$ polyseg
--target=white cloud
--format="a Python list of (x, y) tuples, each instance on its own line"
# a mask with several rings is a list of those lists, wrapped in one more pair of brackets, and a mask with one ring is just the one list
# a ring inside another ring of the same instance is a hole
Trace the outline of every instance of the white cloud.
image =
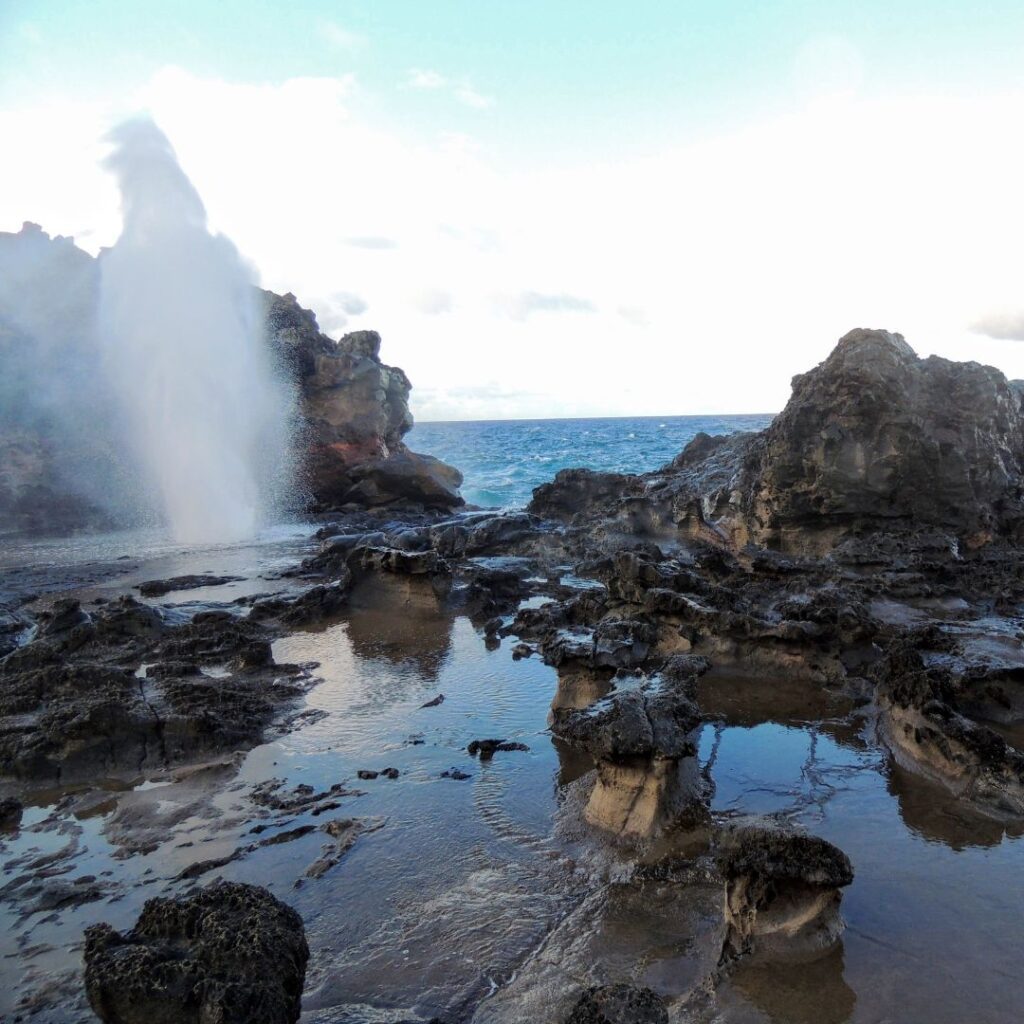
[(433, 90), (444, 88), (447, 84), (447, 78), (434, 70), (414, 69), (408, 71), (407, 83), (412, 89)]
[(320, 32), (323, 38), (334, 48), (350, 52), (359, 50), (368, 45), (368, 38), (363, 34), (349, 29), (335, 22), (326, 21), (320, 25)]
[(372, 250), (385, 250), (397, 248), (398, 243), (396, 239), (378, 235), (368, 235), (350, 237), (345, 240), (347, 245), (357, 248)]
[[(0, 230), (16, 230), (26, 218), (97, 247), (114, 241), (119, 222), (115, 189), (97, 166), (106, 127), (132, 110), (147, 108), (166, 131), (208, 206), (212, 220), (260, 270), (264, 286), (292, 292), (324, 318), (360, 316), (359, 325), (381, 330), (385, 361), (403, 367), (414, 381), (413, 410), (421, 418), (763, 411), (779, 408), (789, 394), (789, 378), (824, 359), (837, 338), (855, 325), (898, 329), (918, 351), (994, 363), (1013, 377), (1024, 377), (1024, 345), (1009, 340), (1016, 322), (993, 323), (990, 311), (1020, 309), (1024, 265), (1015, 240), (1024, 234), (1024, 142), (1014, 128), (1024, 117), (1024, 94), (828, 100), (735, 132), (633, 159), (613, 153), (606, 164), (552, 167), (538, 156), (512, 170), (492, 149), (421, 138), (383, 125), (401, 122), (364, 113), (379, 107), (356, 91), (351, 77), (299, 78), (272, 85), (234, 84), (167, 68), (132, 94), (95, 103), (75, 100), (0, 111), (5, 187), (0, 192)], [(360, 298), (370, 312), (347, 312), (341, 294)], [(489, 393), (469, 391), (493, 380), (501, 387)], [(408, 91), (392, 94), (393, 102), (411, 102)]]
[(494, 97), (480, 92), (469, 80), (452, 81), (449, 77), (434, 70), (414, 68), (407, 73), (406, 84), (410, 89), (426, 91), (443, 91), (451, 96), (461, 104), (476, 110), (484, 110), (493, 106), (495, 102)]
[(555, 294), (532, 291), (525, 291), (512, 295), (498, 296), (495, 301), (495, 309), (516, 320), (524, 320), (535, 313), (595, 313), (598, 309), (591, 300), (577, 296), (563, 293)]
[(1024, 310), (990, 313), (981, 317), (972, 324), (970, 330), (993, 339), (1015, 341), (1024, 341)]
[(451, 312), (453, 307), (453, 298), (451, 293), (444, 289), (428, 289), (415, 296), (413, 300), (413, 307), (426, 315), (437, 315)]
[(461, 84), (453, 89), (453, 94), (458, 101), (466, 106), (478, 110), (488, 109), (495, 104), (494, 97), (482, 93), (469, 84)]

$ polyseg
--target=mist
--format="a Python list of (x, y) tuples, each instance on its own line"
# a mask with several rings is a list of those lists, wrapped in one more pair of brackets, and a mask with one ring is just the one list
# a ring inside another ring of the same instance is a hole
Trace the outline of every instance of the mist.
[(169, 141), (151, 120), (134, 120), (121, 125), (108, 136), (114, 147), (105, 162), (121, 189), (123, 228), (117, 243), (101, 259), (99, 318), (103, 370), (119, 408), (148, 492), (156, 498), (175, 539), (189, 543), (227, 542), (251, 537), (280, 501), (287, 484), (289, 395), (274, 367), (259, 327), (254, 275), (228, 239), (210, 233), (202, 200), (179, 164)]
[(255, 273), (227, 238), (210, 232), (202, 199), (179, 164), (169, 140), (151, 120), (126, 121), (107, 136), (111, 149), (103, 164), (120, 187), (123, 224), (117, 243), (94, 259), (66, 238), (50, 238), (33, 224), (18, 234), (0, 236), (0, 414), (11, 449), (5, 456), (0, 488), (18, 489), (19, 465), (45, 463), (59, 487), (99, 513), (104, 526), (163, 525), (183, 544), (243, 541), (294, 504), (293, 435), (296, 390), (265, 339)]

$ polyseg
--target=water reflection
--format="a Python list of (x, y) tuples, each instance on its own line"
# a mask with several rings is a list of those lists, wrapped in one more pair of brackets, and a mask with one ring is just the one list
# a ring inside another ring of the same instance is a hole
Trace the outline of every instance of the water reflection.
[[(767, 1020), (779, 1024), (845, 1024), (853, 1015), (858, 998), (844, 978), (844, 952), (841, 944), (825, 956), (807, 963), (781, 963), (740, 965), (722, 990), (722, 1003), (728, 1006), (736, 996), (762, 1012)], [(741, 1013), (733, 1013), (729, 1019), (743, 1020)]]
[(354, 613), (346, 615), (349, 642), (355, 655), (366, 660), (383, 659), (395, 665), (411, 664), (426, 679), (437, 679), (451, 651), (454, 616), (443, 610), (427, 579), (370, 579), (355, 587), (349, 601)]
[(929, 842), (942, 843), (957, 851), (973, 847), (996, 847), (1007, 837), (1015, 838), (1024, 835), (1024, 822), (1003, 821), (977, 812), (939, 783), (923, 778), (893, 762), (887, 775), (887, 790), (896, 799), (902, 820), (911, 831)]

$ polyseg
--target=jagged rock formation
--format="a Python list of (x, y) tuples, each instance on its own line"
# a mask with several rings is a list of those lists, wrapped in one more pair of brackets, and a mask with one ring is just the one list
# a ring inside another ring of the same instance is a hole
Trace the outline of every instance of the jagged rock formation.
[[(0, 776), (35, 782), (64, 782), (163, 766), (255, 743), (280, 710), (297, 700), (309, 685), (308, 672), (298, 666), (276, 664), (271, 655), (272, 632), (255, 621), (220, 611), (201, 612), (183, 625), (169, 625), (156, 609), (125, 596), (88, 614), (75, 599), (60, 598), (40, 619), (36, 637), (0, 660)], [(286, 606), (287, 613), (302, 609), (306, 621), (324, 608), (332, 611), (341, 599), (324, 597), (325, 588), (316, 588)], [(202, 672), (203, 667), (224, 666), (215, 678)], [(135, 666), (152, 665), (143, 677)]]
[(725, 959), (755, 952), (762, 956), (806, 958), (823, 953), (837, 942), (844, 926), (839, 915), (842, 888), (853, 882), (853, 869), (846, 854), (821, 838), (775, 828), (750, 826), (724, 833), (718, 855), (718, 866), (725, 879), (725, 918), (728, 932), (723, 953)]
[[(78, 249), (70, 238), (51, 238), (36, 225), (26, 224), (19, 233), (0, 233), (0, 530), (62, 533), (115, 525), (122, 495), (131, 494), (132, 474), (123, 437), (98, 368), (103, 357), (96, 321), (101, 261)], [(436, 459), (410, 451), (402, 440), (414, 424), (408, 405), (411, 384), (401, 369), (384, 365), (379, 358), (380, 336), (374, 331), (354, 331), (337, 342), (319, 331), (314, 313), (301, 307), (293, 295), (258, 294), (268, 340), (280, 365), (295, 382), (298, 406), (295, 413), (301, 489), (316, 510), (402, 504), (444, 509), (460, 506), (461, 473)]]
[(989, 815), (1019, 819), (1024, 813), (1024, 755), (1014, 744), (1024, 717), (1024, 650), (1020, 629), (1020, 540), (1024, 523), (1024, 387), (991, 367), (916, 356), (899, 334), (858, 329), (844, 336), (824, 363), (794, 379), (792, 399), (770, 427), (759, 433), (695, 438), (670, 465), (638, 477), (568, 469), (536, 491), (530, 511), (561, 523), (560, 541), (577, 561), (577, 571), (600, 579), (605, 591), (522, 614), (513, 626), (520, 635), (535, 636), (556, 665), (613, 620), (645, 622), (649, 647), (632, 665), (686, 651), (708, 657), (717, 668), (808, 680), (873, 702), (881, 736), (902, 764), (939, 781)]
[(683, 657), (668, 664), (658, 679), (621, 672), (614, 679), (612, 693), (585, 709), (565, 709), (555, 713), (552, 732), (595, 758), (596, 778), (584, 814), (590, 823), (628, 840), (644, 839), (687, 816), (693, 819), (702, 818), (704, 789), (696, 761), (695, 732), (702, 718), (692, 699), (694, 679), (707, 668), (706, 663)]
[(463, 503), (457, 492), (463, 478), (458, 471), (430, 456), (411, 452), (401, 440), (414, 424), (408, 403), (411, 385), (403, 370), (383, 364), (379, 357), (381, 340), (376, 331), (355, 331), (336, 342), (320, 332), (313, 312), (301, 307), (292, 293), (282, 296), (264, 290), (262, 294), (269, 339), (300, 386), (303, 423), (302, 442), (306, 453), (305, 480), (316, 508), (329, 509), (349, 504), (364, 507), (408, 501), (434, 508), (451, 508)]
[(85, 933), (85, 982), (90, 1005), (104, 1024), (204, 1024), (215, 1021), (232, 1024), (294, 1024), (301, 1014), (301, 999), (309, 953), (301, 917), (264, 888), (240, 883), (221, 882), (186, 897), (148, 899), (133, 929), (122, 936), (107, 924), (92, 925)]
[(934, 356), (920, 360), (899, 334), (858, 328), (844, 336), (825, 362), (793, 380), (793, 395), (783, 411), (763, 433), (715, 437), (699, 434), (674, 461), (657, 473), (634, 477), (567, 470), (535, 492), (531, 511), (560, 519), (599, 509), (625, 532), (685, 532), (738, 550), (749, 544), (790, 553), (821, 555), (847, 536), (935, 528), (968, 548), (1019, 535), (1024, 519), (1024, 391), (993, 368), (974, 363), (956, 363)]

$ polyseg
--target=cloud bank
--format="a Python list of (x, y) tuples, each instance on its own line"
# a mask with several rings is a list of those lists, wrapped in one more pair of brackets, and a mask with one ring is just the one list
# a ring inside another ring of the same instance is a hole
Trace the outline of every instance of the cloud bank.
[[(1024, 117), (1024, 94), (913, 96), (877, 101), (841, 93), (726, 134), (712, 134), (641, 157), (617, 154), (605, 163), (505, 159), (501, 149), (473, 138), (474, 116), (451, 103), (450, 118), (430, 137), (380, 113), (416, 102), (418, 92), (452, 90), (457, 79), (421, 70), (423, 85), (368, 95), (351, 75), (245, 85), (166, 68), (128, 96), (0, 110), (7, 187), (0, 193), (0, 228), (10, 230), (29, 218), (94, 250), (117, 237), (117, 198), (98, 168), (99, 138), (127, 110), (148, 109), (169, 137), (205, 201), (215, 229), (231, 236), (269, 288), (293, 292), (335, 330), (371, 326), (383, 334), (385, 359), (406, 369), (414, 385), (413, 412), (434, 418), (771, 411), (786, 402), (791, 376), (824, 358), (838, 337), (856, 325), (900, 330), (920, 352), (993, 363), (1013, 377), (1024, 377), (1020, 318), (993, 322), (990, 311), (1020, 308), (1022, 269), (1015, 240), (1024, 230), (1019, 182), (1024, 178), (1024, 144), (1012, 128)], [(500, 381), (492, 401), (465, 390)], [(338, 295), (356, 295), (368, 307), (356, 313)], [(852, 60), (836, 88), (856, 78)], [(812, 77), (821, 63), (815, 51), (808, 60)]]

